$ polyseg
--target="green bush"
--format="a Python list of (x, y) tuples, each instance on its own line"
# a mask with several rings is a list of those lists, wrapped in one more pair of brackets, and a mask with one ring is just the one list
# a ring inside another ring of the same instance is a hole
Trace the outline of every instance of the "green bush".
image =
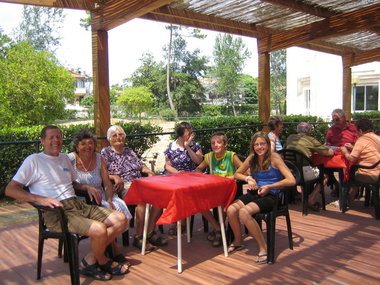
[(222, 115), (221, 108), (223, 106), (219, 105), (202, 105), (202, 111), (204, 116), (220, 116)]
[[(258, 119), (254, 119), (249, 116), (242, 116), (238, 117), (220, 117), (210, 118), (194, 119), (189, 121), (196, 132), (196, 138), (193, 140), (201, 144), (203, 153), (211, 152), (210, 141), (211, 134), (218, 130), (211, 130), (209, 129), (220, 128), (220, 131), (225, 132), (228, 138), (228, 149), (244, 156), (248, 154), (251, 136), (256, 132), (262, 129), (262, 123)], [(174, 139), (174, 135), (172, 135), (172, 139)], [(241, 127), (239, 128), (233, 128), (235, 127)]]
[[(41, 151), (39, 140), (41, 131), (44, 126), (34, 126), (32, 127), (8, 128), (0, 130), (0, 170), (2, 174), (0, 177), (0, 199), (3, 195), (5, 187), (14, 175), (24, 159), (29, 155), (36, 152)], [(136, 134), (155, 133), (162, 132), (162, 128), (158, 126), (153, 126), (149, 124), (143, 125), (139, 123), (120, 123), (127, 134), (127, 146), (133, 149), (140, 158), (145, 151), (153, 146), (159, 139), (159, 135), (145, 136), (132, 136)], [(95, 132), (93, 125), (89, 124), (77, 124), (79, 125), (60, 126), (64, 138), (64, 142), (62, 152), (68, 153), (73, 150), (72, 141), (73, 134), (80, 129), (87, 128)], [(13, 142), (15, 143), (8, 144), (5, 142)], [(98, 138), (102, 140), (107, 138)]]
[(352, 118), (353, 122), (358, 121), (356, 120), (361, 119), (366, 118), (371, 120), (375, 131), (380, 130), (380, 111), (370, 111), (368, 112), (353, 113), (352, 115)]
[(159, 115), (164, 119), (168, 121), (174, 121), (177, 116), (177, 115), (176, 111), (173, 110), (169, 108), (167, 108), (159, 111)]

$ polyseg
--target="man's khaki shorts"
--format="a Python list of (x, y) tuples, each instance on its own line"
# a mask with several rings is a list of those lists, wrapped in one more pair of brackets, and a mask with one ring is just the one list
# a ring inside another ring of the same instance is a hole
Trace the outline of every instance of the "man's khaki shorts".
[[(95, 221), (104, 222), (110, 214), (114, 212), (114, 210), (94, 205), (87, 204), (76, 197), (60, 201), (63, 205), (63, 209), (67, 218), (68, 222), (68, 228), (69, 232), (74, 233), (81, 235), (87, 235), (91, 225)], [(53, 231), (60, 232), (62, 231), (60, 221), (58, 215), (54, 212), (49, 211), (44, 214), (45, 222), (48, 228)]]

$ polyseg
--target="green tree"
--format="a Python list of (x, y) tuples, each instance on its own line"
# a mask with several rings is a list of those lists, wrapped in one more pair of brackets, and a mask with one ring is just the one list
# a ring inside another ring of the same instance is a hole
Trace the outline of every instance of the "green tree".
[(150, 110), (152, 106), (153, 102), (153, 95), (149, 88), (142, 86), (138, 87), (126, 87), (117, 99), (117, 104), (125, 109), (126, 113), (129, 113), (140, 116), (139, 117), (141, 121), (141, 116), (142, 112), (145, 112)]
[(245, 102), (248, 104), (257, 104), (258, 102), (258, 78), (255, 78), (250, 75), (244, 74), (243, 73), (242, 77), (243, 95), (244, 93)]
[(236, 116), (235, 104), (240, 101), (239, 95), (242, 95), (242, 78), (241, 74), (246, 59), (250, 57), (250, 53), (243, 42), (241, 37), (235, 38), (230, 34), (219, 34), (216, 38), (213, 52), (215, 65), (214, 70), (215, 77), (217, 81), (216, 85), (219, 96), (226, 98), (229, 103), (232, 107), (234, 115)]
[(270, 55), (271, 87), (271, 99), (272, 109), (274, 109), (277, 114), (285, 114), (286, 112), (285, 108), (286, 98), (286, 50), (278, 50), (280, 51), (272, 52)]
[[(201, 34), (199, 29), (186, 30), (186, 33), (180, 31), (182, 27), (171, 25), (166, 28), (170, 30), (169, 44), (164, 49), (167, 61), (166, 70), (166, 86), (170, 107), (176, 109), (179, 114), (189, 114), (200, 111), (200, 102), (204, 97), (199, 79), (207, 72), (208, 68), (207, 64), (209, 60), (205, 57), (200, 55), (200, 50), (198, 49), (191, 52), (187, 50), (187, 43), (184, 37), (189, 37), (201, 39), (205, 38), (205, 35)], [(185, 96), (189, 97), (184, 101), (197, 103), (193, 105), (185, 104), (183, 100)], [(196, 94), (192, 92), (197, 91)]]
[(11, 121), (13, 126), (27, 126), (50, 123), (64, 114), (65, 101), (74, 99), (74, 80), (69, 71), (58, 64), (56, 58), (51, 54), (44, 51), (37, 51), (26, 43), (22, 42), (17, 44), (12, 45), (6, 49), (4, 56), (0, 56), (0, 102), (0, 127), (8, 126)]
[(140, 60), (141, 64), (133, 73), (131, 77), (126, 80), (131, 83), (133, 87), (144, 86), (150, 89), (154, 96), (154, 107), (162, 109), (168, 107), (168, 98), (166, 94), (166, 89), (165, 85), (166, 79), (166, 73), (164, 65), (162, 62), (156, 62), (153, 56), (149, 53), (144, 53)]
[(65, 16), (62, 9), (23, 5), (22, 20), (19, 26), (16, 30), (16, 39), (18, 42), (25, 41), (37, 50), (45, 50), (54, 53), (56, 47), (60, 45), (60, 28), (62, 27)]
[(94, 105), (94, 100), (93, 95), (90, 95), (86, 97), (81, 100), (80, 103), (81, 106), (88, 106), (93, 107)]

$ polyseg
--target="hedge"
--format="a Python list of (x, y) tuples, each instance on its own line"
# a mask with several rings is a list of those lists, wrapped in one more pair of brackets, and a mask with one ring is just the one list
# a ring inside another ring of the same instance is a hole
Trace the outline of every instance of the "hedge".
[[(45, 126), (35, 126), (33, 127), (8, 128), (0, 130), (0, 141), (2, 142), (0, 145), (0, 173), (3, 173), (0, 177), (0, 198), (2, 198), (5, 187), (14, 175), (24, 159), (29, 155), (42, 150), (39, 141), (41, 129)], [(127, 140), (126, 145), (134, 150), (138, 156), (142, 156), (144, 152), (153, 146), (153, 145), (160, 140), (158, 135), (144, 136), (132, 136), (137, 134), (158, 133), (162, 132), (162, 128), (158, 126), (154, 126), (150, 124), (143, 125), (139, 123), (135, 122), (133, 123), (118, 123), (118, 125), (122, 126), (127, 134)], [(64, 139), (63, 152), (67, 153), (73, 151), (72, 138), (74, 133), (80, 129), (87, 128), (95, 132), (94, 126), (91, 124), (77, 124), (79, 125), (60, 126)], [(5, 144), (5, 142), (17, 142), (10, 144)]]

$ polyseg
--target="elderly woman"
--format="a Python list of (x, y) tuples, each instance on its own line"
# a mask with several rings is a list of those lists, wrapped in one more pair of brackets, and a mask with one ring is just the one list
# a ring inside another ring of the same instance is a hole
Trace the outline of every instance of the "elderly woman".
[[(351, 162), (366, 166), (371, 166), (380, 160), (380, 137), (376, 135), (373, 131), (373, 126), (371, 121), (367, 119), (361, 119), (356, 122), (356, 127), (359, 138), (357, 140), (350, 154), (346, 147), (341, 147), (342, 152), (347, 160)], [(365, 183), (374, 183), (374, 184), (378, 181), (380, 173), (380, 164), (376, 168), (372, 169), (360, 169), (355, 175), (355, 180), (364, 182)], [(354, 185), (353, 186), (349, 194), (349, 201), (351, 204), (358, 191), (358, 187)]]
[(276, 116), (271, 116), (268, 120), (268, 126), (271, 131), (271, 132), (267, 133), (271, 143), (271, 151), (274, 152), (278, 152), (278, 151), (283, 149), (281, 142), (279, 139), (279, 135), (283, 129), (284, 125), (284, 121), (282, 117), (280, 116), (274, 115)]
[[(234, 177), (240, 180), (244, 180), (248, 183), (249, 187), (247, 194), (241, 196), (232, 204), (227, 208), (227, 214), (229, 222), (234, 234), (235, 239), (228, 249), (229, 253), (235, 252), (244, 248), (243, 241), (241, 233), (240, 222), (244, 224), (250, 233), (257, 241), (259, 250), (257, 255), (256, 264), (263, 264), (267, 263), (267, 246), (260, 228), (258, 224), (252, 215), (263, 212), (268, 212), (272, 210), (275, 203), (275, 196), (281, 187), (291, 186), (295, 184), (295, 180), (292, 174), (280, 156), (280, 155), (271, 151), (269, 137), (263, 132), (256, 132), (252, 138), (250, 146), (250, 154), (240, 167), (236, 171)], [(247, 176), (246, 172), (249, 168), (251, 175)]]
[[(115, 192), (120, 192), (121, 196), (124, 197), (128, 190), (130, 185), (133, 180), (142, 176), (141, 173), (145, 173), (149, 176), (155, 175), (138, 157), (133, 150), (125, 147), (126, 135), (123, 129), (119, 126), (114, 125), (109, 128), (107, 132), (107, 138), (111, 146), (106, 147), (101, 150), (101, 153), (105, 160), (109, 174), (109, 178), (114, 182), (114, 188)], [(146, 248), (148, 250), (153, 250), (155, 246), (162, 246), (167, 244), (167, 240), (158, 236), (154, 230), (155, 224), (163, 210), (152, 206), (152, 209), (148, 226), (148, 239), (149, 243)], [(142, 244), (142, 239), (145, 210), (145, 205), (138, 205), (136, 208), (136, 234), (134, 238), (133, 245), (141, 250)]]
[[(95, 153), (96, 143), (96, 138), (89, 129), (82, 129), (75, 133), (73, 138), (74, 148), (74, 152), (68, 154), (69, 158), (73, 165), (74, 169), (77, 174), (79, 183), (91, 186), (101, 193), (102, 201), (95, 201), (105, 207), (114, 209), (123, 213), (129, 221), (132, 217), (126, 205), (123, 200), (114, 195), (113, 187), (111, 181), (109, 180), (108, 173), (105, 162), (99, 153)], [(113, 250), (114, 261), (125, 263), (126, 268), (120, 272), (126, 272), (131, 265), (123, 255), (115, 242), (111, 243)]]

